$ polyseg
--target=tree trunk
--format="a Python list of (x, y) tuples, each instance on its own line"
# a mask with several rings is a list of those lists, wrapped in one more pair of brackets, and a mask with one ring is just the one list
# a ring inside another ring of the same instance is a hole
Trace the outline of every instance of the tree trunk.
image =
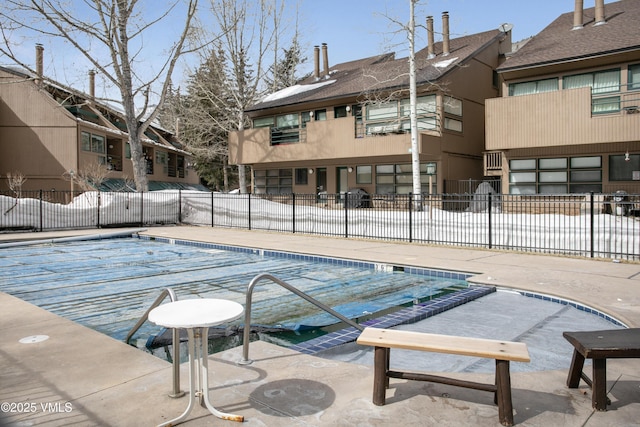
[(223, 189), (225, 193), (229, 191), (229, 166), (227, 158), (225, 158), (227, 157), (223, 158)]

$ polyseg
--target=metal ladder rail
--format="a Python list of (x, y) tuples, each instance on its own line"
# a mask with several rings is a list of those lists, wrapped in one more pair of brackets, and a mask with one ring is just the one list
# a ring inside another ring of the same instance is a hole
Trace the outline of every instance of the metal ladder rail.
[[(180, 351), (179, 330), (174, 328), (172, 331), (172, 355), (173, 385), (172, 392), (168, 395), (171, 397), (176, 398), (184, 396), (184, 392), (180, 390)], [(174, 291), (170, 288), (165, 288), (129, 332), (125, 340), (125, 344), (130, 344), (129, 341), (144, 323), (148, 320), (148, 316), (151, 311), (162, 303), (165, 298), (169, 296), (171, 302), (177, 301), (178, 299)]]
[(364, 327), (356, 323), (350, 319), (342, 315), (326, 305), (320, 302), (289, 284), (269, 274), (265, 273), (257, 275), (253, 278), (248, 286), (246, 297), (244, 326), (243, 337), (243, 355), (242, 360), (237, 363), (241, 365), (247, 365), (253, 362), (249, 357), (249, 346), (251, 318), (251, 307), (253, 290), (260, 280), (269, 280), (281, 286), (311, 303), (349, 325), (363, 332)]

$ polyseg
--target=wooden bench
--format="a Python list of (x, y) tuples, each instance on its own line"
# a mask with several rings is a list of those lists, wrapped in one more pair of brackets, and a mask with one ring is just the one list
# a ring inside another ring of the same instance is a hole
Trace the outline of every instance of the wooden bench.
[[(361, 334), (357, 340), (357, 344), (374, 346), (374, 370), (373, 403), (380, 406), (385, 404), (386, 390), (389, 386), (389, 378), (396, 378), (409, 380), (426, 381), (486, 391), (494, 393), (494, 402), (498, 404), (499, 418), (501, 425), (509, 426), (513, 425), (513, 418), (509, 361), (529, 362), (530, 358), (526, 344), (513, 342), (423, 333), (398, 330), (381, 329), (368, 327)], [(397, 348), (422, 351), (443, 353), (496, 359), (495, 384), (480, 383), (449, 378), (421, 373), (397, 371), (390, 370), (390, 348)]]
[[(577, 388), (582, 378), (592, 390), (592, 407), (599, 411), (605, 411), (608, 402), (606, 395), (606, 359), (611, 358), (640, 358), (640, 328), (571, 332), (564, 332), (563, 336), (574, 346), (573, 356), (567, 379), (567, 387), (572, 388)], [(583, 371), (584, 362), (587, 358), (592, 360), (592, 380)]]

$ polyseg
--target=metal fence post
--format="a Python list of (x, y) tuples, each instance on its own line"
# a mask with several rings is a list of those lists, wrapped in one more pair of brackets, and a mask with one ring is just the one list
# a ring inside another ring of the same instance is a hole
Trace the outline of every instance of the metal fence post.
[(140, 193), (140, 226), (143, 226), (144, 224), (144, 202), (143, 204), (144, 198), (144, 193), (142, 190)]
[(213, 228), (213, 190), (211, 193), (211, 225)]
[(178, 201), (178, 224), (180, 224), (182, 220), (182, 206), (181, 189), (179, 189), (179, 191), (178, 196), (179, 194)]
[(408, 204), (407, 205), (409, 213), (409, 240), (410, 244), (413, 241), (412, 236), (412, 220), (413, 202), (414, 202), (413, 198), (413, 194), (411, 191), (409, 194)]
[(594, 202), (594, 192), (590, 192), (590, 257), (594, 259), (594, 248), (595, 244), (594, 235), (594, 220), (595, 222), (594, 207), (595, 203)]
[(292, 193), (292, 233), (295, 233), (296, 231), (296, 199), (295, 194), (297, 193)]
[(344, 202), (345, 220), (345, 238), (348, 238), (348, 203), (349, 193), (348, 191), (344, 193)]
[(248, 229), (251, 230), (251, 193), (247, 193), (248, 207)]
[(488, 192), (488, 241), (489, 249), (493, 248), (492, 247), (492, 194)]
[(102, 191), (98, 190), (97, 199), (97, 227), (100, 228), (100, 216), (101, 198), (101, 192)]
[(39, 231), (42, 232), (43, 230), (43, 193), (42, 189), (40, 189), (39, 194), (39, 208), (40, 212), (39, 213), (39, 224), (40, 222)]

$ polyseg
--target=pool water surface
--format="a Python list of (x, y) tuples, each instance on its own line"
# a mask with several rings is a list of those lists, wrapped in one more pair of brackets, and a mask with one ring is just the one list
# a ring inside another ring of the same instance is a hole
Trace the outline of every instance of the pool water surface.
[[(135, 237), (3, 248), (0, 252), (0, 290), (61, 316), (123, 341), (128, 332), (165, 288), (172, 288), (179, 299), (198, 298), (224, 298), (244, 304), (247, 286), (257, 274), (268, 273), (292, 285), (349, 318), (371, 317), (374, 313), (429, 300), (443, 294), (468, 287), (465, 273), (410, 268), (287, 253), (186, 242), (166, 242)], [(277, 285), (267, 282), (257, 286), (253, 294), (252, 323), (267, 328), (281, 328), (291, 331), (285, 341), (300, 341), (300, 332), (330, 326), (337, 321), (321, 312), (314, 306)], [(149, 338), (161, 332), (161, 328), (147, 322), (134, 337), (134, 342), (146, 344)], [(238, 326), (243, 322), (241, 318), (233, 325)]]

